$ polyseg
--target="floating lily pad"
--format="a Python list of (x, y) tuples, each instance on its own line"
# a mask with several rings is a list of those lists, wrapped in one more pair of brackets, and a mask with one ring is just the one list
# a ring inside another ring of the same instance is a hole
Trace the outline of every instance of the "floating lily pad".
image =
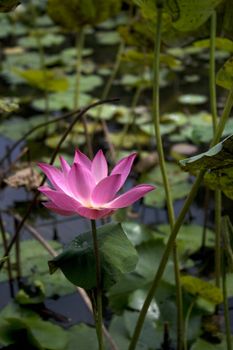
[(181, 279), (181, 283), (184, 289), (190, 293), (195, 296), (198, 296), (207, 300), (215, 304), (219, 304), (223, 301), (223, 297), (221, 289), (208, 282), (193, 276), (182, 276)]
[(186, 95), (182, 95), (178, 98), (178, 102), (182, 104), (191, 105), (199, 105), (203, 104), (207, 102), (207, 97), (203, 95), (193, 94), (184, 94)]
[(59, 91), (57, 92), (63, 91), (68, 89), (68, 81), (65, 76), (62, 75), (61, 72), (54, 70), (33, 70), (35, 69), (22, 70), (14, 69), (14, 72), (28, 82), (28, 84), (38, 88), (42, 90), (53, 91)]
[(96, 34), (97, 40), (100, 43), (98, 44), (107, 45), (114, 45), (120, 43), (121, 39), (120, 35), (115, 31), (109, 31), (105, 32), (99, 32)]

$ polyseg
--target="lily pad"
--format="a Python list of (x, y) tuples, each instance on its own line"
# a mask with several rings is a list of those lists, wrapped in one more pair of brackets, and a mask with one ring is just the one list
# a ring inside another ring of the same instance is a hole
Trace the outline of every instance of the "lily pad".
[(33, 70), (35, 69), (22, 70), (14, 69), (14, 72), (21, 77), (26, 80), (29, 84), (42, 90), (53, 91), (63, 91), (68, 89), (68, 83), (67, 79), (58, 72), (54, 70)]
[(188, 292), (195, 296), (198, 296), (211, 302), (215, 304), (219, 304), (223, 301), (223, 297), (221, 289), (208, 282), (193, 276), (182, 276), (181, 279), (181, 283), (184, 289)]
[(182, 104), (189, 105), (198, 105), (205, 104), (207, 101), (207, 97), (203, 95), (193, 94), (184, 94), (186, 95), (182, 95), (178, 98), (178, 102)]

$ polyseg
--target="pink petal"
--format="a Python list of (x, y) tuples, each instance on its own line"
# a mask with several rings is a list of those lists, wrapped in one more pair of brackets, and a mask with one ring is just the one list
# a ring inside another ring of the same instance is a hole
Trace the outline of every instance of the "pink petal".
[(69, 173), (71, 167), (70, 166), (65, 159), (61, 156), (60, 157), (60, 162), (63, 173), (66, 175)]
[(99, 219), (110, 215), (115, 211), (112, 209), (100, 209), (100, 210), (89, 208), (83, 207), (79, 207), (77, 211), (79, 215), (92, 220)]
[(121, 175), (117, 174), (106, 177), (99, 182), (94, 189), (92, 193), (92, 197), (91, 197), (94, 204), (101, 205), (105, 203), (107, 203), (112, 200), (120, 188), (121, 180)]
[(75, 214), (76, 213), (72, 211), (68, 211), (60, 209), (57, 205), (51, 202), (45, 202), (43, 203), (42, 203), (45, 207), (49, 209), (58, 214), (65, 216), (70, 216)]
[(119, 187), (122, 187), (126, 180), (129, 174), (134, 160), (137, 154), (135, 153), (131, 154), (131, 155), (120, 160), (113, 169), (110, 175), (119, 174), (121, 175), (121, 186)]
[(147, 193), (155, 189), (155, 187), (151, 185), (141, 184), (131, 189), (125, 193), (121, 195), (112, 201), (108, 203), (105, 207), (114, 209), (126, 207), (132, 204), (142, 197)]
[(79, 150), (77, 149), (75, 152), (74, 163), (78, 163), (82, 165), (88, 169), (90, 170), (91, 169), (91, 165), (92, 163), (90, 159), (83, 153)]
[(77, 199), (83, 201), (81, 200), (89, 201), (91, 197), (91, 193), (93, 189), (95, 186), (95, 182), (93, 177), (90, 171), (85, 167), (79, 163), (74, 163), (67, 177), (68, 184), (72, 194), (72, 197), (77, 197)]
[(106, 159), (102, 151), (103, 150), (99, 150), (95, 156), (92, 162), (91, 171), (97, 183), (103, 179), (103, 178), (107, 177), (108, 173), (108, 167)]
[(42, 186), (37, 189), (41, 192), (53, 202), (56, 206), (65, 211), (67, 211), (76, 212), (78, 207), (82, 206), (81, 205), (78, 201), (64, 193), (64, 192), (57, 191), (50, 188), (46, 186)]
[(42, 163), (38, 163), (39, 168), (43, 171), (48, 178), (51, 183), (56, 189), (60, 190), (64, 190), (66, 189), (66, 185), (64, 181), (64, 176), (62, 172), (60, 170), (53, 166), (48, 164)]

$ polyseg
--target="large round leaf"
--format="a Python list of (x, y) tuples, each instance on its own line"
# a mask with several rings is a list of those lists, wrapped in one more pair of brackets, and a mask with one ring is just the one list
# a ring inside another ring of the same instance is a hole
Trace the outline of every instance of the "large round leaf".
[(48, 0), (48, 13), (54, 21), (69, 30), (77, 30), (82, 27), (86, 25), (95, 25), (99, 23), (104, 21), (110, 17), (115, 15), (120, 9), (121, 0), (70, 0), (69, 3), (63, 1), (57, 0)]
[[(97, 229), (98, 243), (100, 254), (102, 278), (103, 287), (107, 289), (112, 285), (125, 273), (134, 270), (138, 259), (136, 250), (126, 236), (120, 224), (108, 224)], [(88, 289), (96, 288), (96, 278), (95, 259), (93, 247), (92, 233), (89, 231), (80, 235), (58, 256), (49, 262), (50, 270), (51, 273), (55, 272), (59, 267), (69, 281), (76, 285)]]

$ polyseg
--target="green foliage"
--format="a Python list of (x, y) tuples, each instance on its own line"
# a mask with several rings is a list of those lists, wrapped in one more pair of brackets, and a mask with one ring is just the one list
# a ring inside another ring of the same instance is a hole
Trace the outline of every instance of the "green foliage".
[[(201, 338), (198, 338), (195, 343), (192, 345), (190, 350), (225, 350), (227, 349), (227, 345), (225, 337), (220, 343), (218, 343), (214, 344), (210, 343), (205, 340)], [(233, 344), (233, 337), (232, 339), (232, 346)]]
[(104, 21), (110, 17), (115, 15), (120, 10), (121, 0), (101, 0), (97, 1), (93, 0), (70, 0), (68, 5), (64, 3), (59, 0), (48, 0), (48, 13), (54, 21), (69, 30), (77, 30), (81, 28), (86, 25), (95, 25)]
[(57, 92), (63, 91), (68, 89), (68, 82), (66, 78), (54, 70), (37, 70), (33, 69), (23, 70), (14, 69), (14, 72), (28, 82), (28, 84), (42, 90), (53, 91), (59, 91)]
[[(146, 205), (153, 206), (155, 205), (160, 208), (164, 206), (166, 201), (166, 196), (163, 185), (162, 175), (159, 167), (158, 166), (153, 170), (152, 170), (140, 178), (140, 182), (145, 183), (143, 182), (155, 184), (157, 187), (156, 193), (150, 193), (144, 198), (144, 202)], [(189, 193), (191, 186), (187, 181), (188, 179), (188, 174), (182, 173), (177, 165), (173, 163), (167, 163), (166, 166), (169, 180), (171, 185), (172, 196), (173, 200), (179, 199), (185, 197)]]
[(179, 162), (181, 166), (185, 171), (189, 171), (195, 175), (199, 170), (208, 170), (208, 172), (205, 176), (205, 182), (212, 190), (217, 188), (222, 190), (226, 196), (233, 199), (233, 192), (232, 188), (233, 178), (233, 163), (232, 159), (233, 149), (233, 135), (228, 137), (210, 149), (208, 151), (193, 157), (185, 159)]
[(185, 32), (192, 31), (197, 29), (208, 20), (211, 15), (213, 10), (223, 1), (221, 0), (197, 0), (193, 1), (185, 0), (174, 0), (167, 2), (167, 9), (170, 13), (173, 19), (173, 27), (179, 31)]
[(0, 112), (5, 112), (9, 113), (17, 110), (18, 108), (19, 110), (19, 100), (16, 98), (1, 98), (0, 101)]
[(233, 85), (233, 57), (230, 58), (230, 59), (225, 62), (225, 63), (218, 72), (216, 77), (216, 81), (218, 85), (223, 87), (227, 89), (232, 89)]
[(60, 327), (47, 321), (43, 321), (36, 313), (27, 309), (22, 308), (15, 304), (10, 304), (2, 310), (0, 316), (0, 344), (4, 345), (8, 345), (16, 343), (20, 339), (20, 335), (23, 330), (27, 343), (37, 349), (60, 350), (66, 349), (66, 347), (68, 340), (68, 334)]
[(210, 283), (193, 276), (182, 276), (181, 279), (181, 283), (184, 289), (188, 292), (195, 296), (197, 296), (207, 300), (208, 301), (215, 304), (219, 304), (223, 301), (223, 297), (221, 289), (217, 287)]
[[(102, 274), (102, 281), (104, 289), (108, 289), (112, 285), (125, 273), (134, 269), (138, 259), (136, 251), (125, 234), (120, 224), (108, 224), (97, 229), (98, 244), (100, 253), (101, 268)], [(59, 255), (51, 261), (49, 263), (51, 273), (53, 273), (59, 268), (60, 268), (68, 280), (74, 284), (88, 290), (94, 288), (96, 284), (95, 260), (92, 235), (90, 231), (88, 231), (80, 235)]]

